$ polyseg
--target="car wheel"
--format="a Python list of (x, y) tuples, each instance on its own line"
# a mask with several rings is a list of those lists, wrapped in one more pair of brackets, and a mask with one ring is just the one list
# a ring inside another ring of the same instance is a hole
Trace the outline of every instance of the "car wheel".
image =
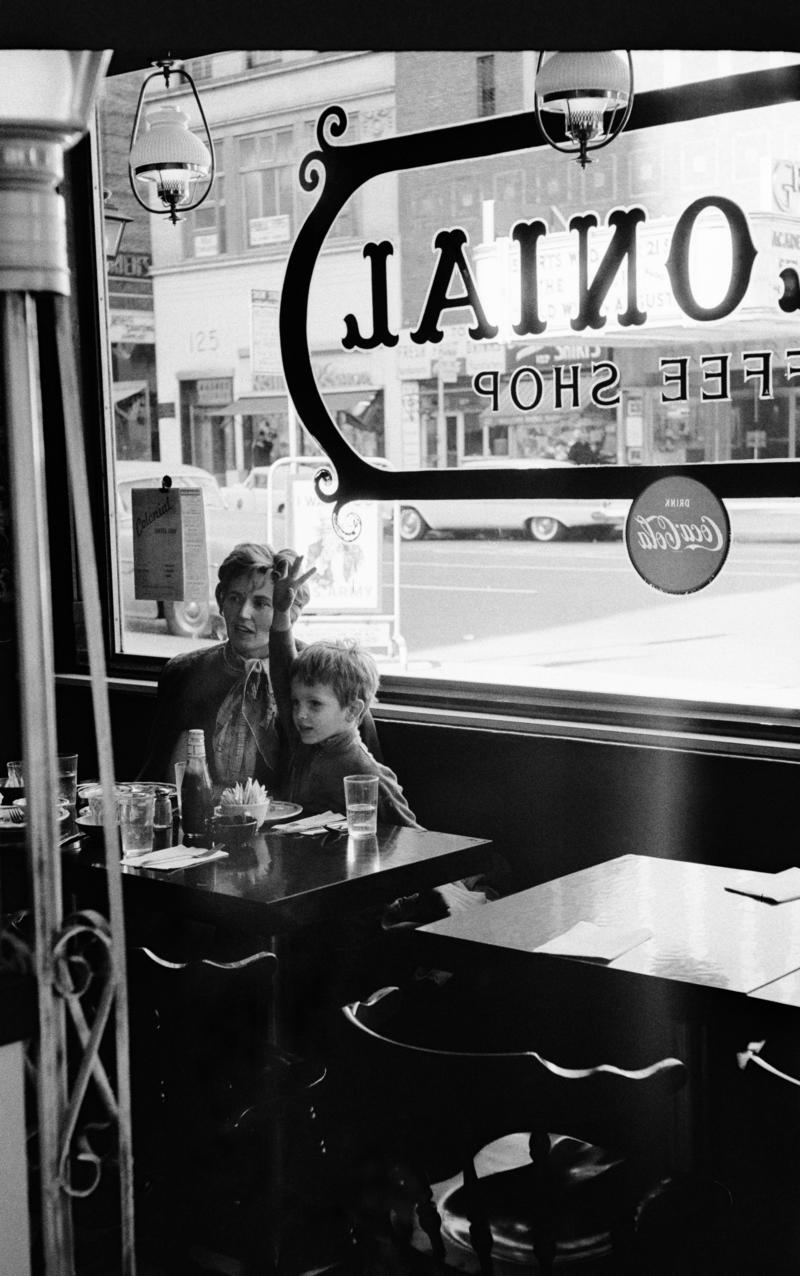
[(428, 526), (417, 510), (409, 507), (402, 507), (400, 514), (400, 538), (406, 541), (412, 541), (424, 538), (428, 530)]
[(196, 600), (186, 600), (182, 601), (166, 601), (162, 604), (168, 632), (174, 636), (187, 637), (202, 637), (209, 631), (210, 617), (210, 608), (209, 603)]
[(529, 537), (538, 542), (551, 542), (561, 540), (566, 536), (566, 529), (562, 523), (554, 518), (553, 517), (533, 517), (527, 521), (526, 528)]

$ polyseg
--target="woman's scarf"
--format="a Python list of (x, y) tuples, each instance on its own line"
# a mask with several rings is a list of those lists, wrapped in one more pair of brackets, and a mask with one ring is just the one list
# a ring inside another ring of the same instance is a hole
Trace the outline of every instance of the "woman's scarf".
[(215, 769), (220, 782), (228, 786), (255, 777), (259, 754), (271, 774), (277, 772), (278, 752), (277, 713), (269, 681), (267, 662), (257, 659), (246, 661), (238, 661), (227, 644), (224, 652), (226, 665), (238, 675), (220, 706), (216, 718), (213, 739)]

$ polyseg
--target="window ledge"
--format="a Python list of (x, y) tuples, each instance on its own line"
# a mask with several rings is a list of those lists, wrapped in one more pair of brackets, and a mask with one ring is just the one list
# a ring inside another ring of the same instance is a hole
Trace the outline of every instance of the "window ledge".
[[(759, 709), (743, 712), (729, 707), (623, 697), (544, 694), (511, 687), (423, 684), (411, 685), (387, 678), (373, 714), (379, 720), (480, 731), (546, 736), (635, 747), (743, 756), (800, 762), (800, 726), (795, 713)], [(156, 677), (111, 676), (106, 680), (112, 694), (131, 694), (155, 698)], [(58, 686), (90, 687), (89, 674), (58, 674)]]

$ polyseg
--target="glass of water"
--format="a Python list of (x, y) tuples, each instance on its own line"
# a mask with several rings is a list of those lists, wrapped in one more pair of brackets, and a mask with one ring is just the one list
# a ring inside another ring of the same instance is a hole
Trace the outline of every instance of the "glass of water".
[(133, 789), (120, 804), (120, 824), (122, 851), (124, 856), (137, 856), (152, 851), (154, 839), (154, 818), (155, 794), (151, 791)]
[(361, 838), (375, 835), (377, 827), (378, 777), (373, 775), (352, 775), (344, 777), (346, 812), (349, 835), (354, 838)]
[(59, 802), (68, 805), (74, 815), (76, 805), (77, 789), (78, 754), (59, 754), (57, 759), (58, 777), (58, 790)]

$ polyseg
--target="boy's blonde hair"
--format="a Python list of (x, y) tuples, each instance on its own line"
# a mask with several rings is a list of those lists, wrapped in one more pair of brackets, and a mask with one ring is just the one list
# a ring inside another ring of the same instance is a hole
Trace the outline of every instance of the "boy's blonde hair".
[(363, 700), (365, 708), (369, 707), (377, 692), (379, 684), (379, 673), (374, 657), (353, 640), (319, 640), (303, 648), (294, 660), (291, 670), (291, 678), (306, 685), (321, 684), (332, 690), (342, 708), (346, 708), (358, 699)]

